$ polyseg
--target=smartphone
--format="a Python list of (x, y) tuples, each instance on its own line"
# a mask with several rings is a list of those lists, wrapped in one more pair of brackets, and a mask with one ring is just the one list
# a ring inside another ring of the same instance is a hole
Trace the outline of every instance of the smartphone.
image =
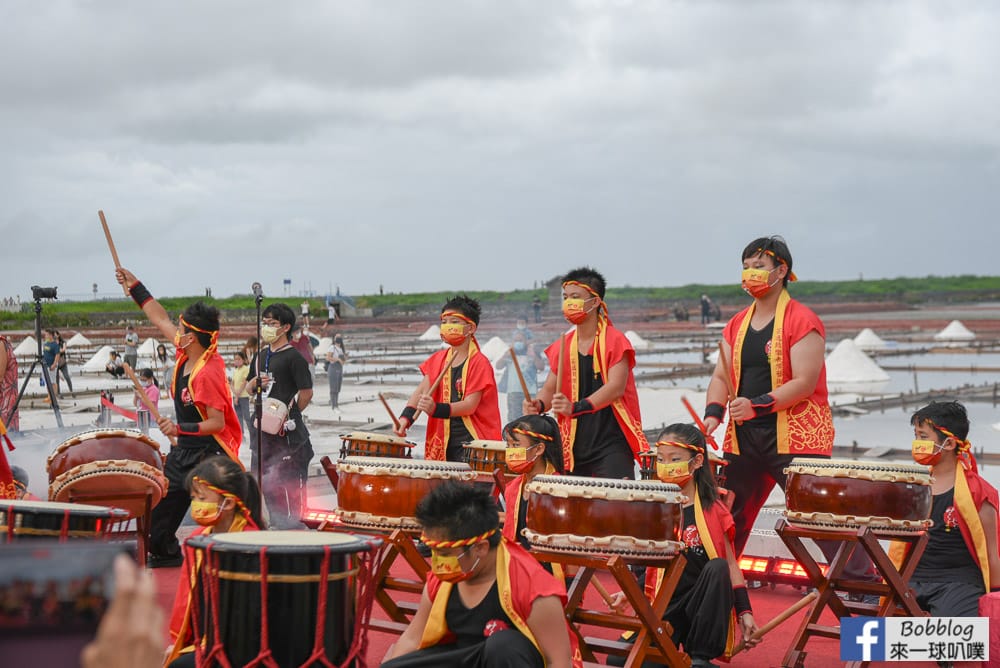
[(44, 540), (29, 540), (0, 545), (0, 640), (4, 666), (79, 666), (82, 648), (94, 638), (99, 622), (113, 595), (113, 561), (118, 554), (129, 552), (127, 544), (87, 541), (74, 541), (66, 543)]

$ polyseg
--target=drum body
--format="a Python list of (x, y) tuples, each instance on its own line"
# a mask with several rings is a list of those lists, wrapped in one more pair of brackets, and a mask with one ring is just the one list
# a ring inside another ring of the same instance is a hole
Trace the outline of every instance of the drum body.
[(89, 538), (106, 538), (113, 524), (127, 519), (129, 513), (120, 509), (101, 506), (40, 501), (2, 500), (0, 504), (0, 543), (36, 538), (48, 539)]
[(472, 470), (492, 475), (495, 469), (501, 469), (507, 477), (516, 475), (508, 469), (506, 462), (506, 451), (507, 445), (506, 441), (482, 440), (474, 440), (464, 445), (466, 460)]
[(414, 515), (417, 503), (432, 489), (446, 480), (473, 481), (476, 476), (467, 464), (455, 462), (393, 459), (366, 457), (355, 457), (341, 460), (337, 464), (339, 483), (337, 490), (338, 512), (343, 524), (360, 529), (391, 531), (397, 529), (420, 531)]
[(884, 533), (920, 531), (929, 528), (932, 499), (931, 482), (928, 468), (920, 465), (828, 459), (794, 458), (786, 470), (786, 517), (790, 524), (822, 529), (852, 529), (867, 526)]
[(202, 563), (191, 600), (197, 608), (193, 620), (196, 646), (204, 640), (205, 666), (220, 665), (219, 653), (223, 654), (232, 666), (247, 665), (260, 654), (265, 628), (267, 632), (267, 645), (278, 667), (302, 666), (313, 656), (309, 665), (321, 665), (320, 656), (337, 666), (346, 659), (354, 641), (358, 580), (363, 574), (354, 555), (369, 551), (377, 544), (345, 534), (304, 531), (263, 531), (192, 536), (185, 544), (189, 563)]
[(524, 534), (534, 549), (547, 550), (660, 557), (676, 554), (683, 546), (679, 541), (682, 524), (682, 506), (686, 499), (678, 486), (657, 481), (643, 481), (539, 475), (527, 487), (529, 493)]
[(340, 458), (357, 457), (412, 458), (411, 450), (417, 444), (392, 435), (366, 432), (351, 432), (340, 436), (343, 444), (340, 453)]
[[(158, 443), (139, 431), (126, 429), (103, 429), (80, 433), (63, 442), (47, 459), (47, 468), (49, 479), (49, 498), (54, 501), (68, 501), (73, 494), (91, 494), (113, 497), (117, 494), (143, 494), (148, 490), (152, 492), (152, 505), (156, 505), (167, 491), (167, 481), (163, 473), (163, 462)], [(134, 517), (143, 514), (145, 506), (144, 499), (136, 498), (114, 503)]]

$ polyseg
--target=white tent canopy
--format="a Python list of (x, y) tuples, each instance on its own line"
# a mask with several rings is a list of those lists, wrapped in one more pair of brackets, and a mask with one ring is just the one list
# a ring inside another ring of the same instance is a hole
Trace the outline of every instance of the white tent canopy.
[(954, 320), (941, 331), (933, 336), (936, 341), (970, 341), (976, 338), (975, 334), (966, 327), (963, 323), (958, 320)]
[(875, 362), (862, 351), (857, 346), (852, 339), (841, 340), (826, 359), (827, 380), (830, 385), (877, 383), (884, 383), (890, 379), (889, 375)]
[(649, 349), (652, 345), (650, 343), (633, 330), (627, 330), (625, 333), (626, 338), (630, 341), (634, 349), (639, 350)]
[(438, 325), (431, 325), (425, 332), (418, 337), (418, 340), (423, 341), (435, 341), (440, 340), (440, 329)]
[(19, 344), (13, 349), (14, 356), (25, 356), (35, 354), (37, 354), (37, 342), (33, 337), (29, 335)]
[(83, 372), (93, 372), (104, 371), (107, 364), (110, 358), (110, 354), (113, 349), (111, 346), (104, 345), (79, 369)]
[(872, 351), (883, 350), (887, 347), (885, 341), (878, 336), (871, 328), (865, 328), (854, 338), (854, 342), (862, 351)]
[(78, 332), (71, 337), (66, 343), (66, 348), (73, 347), (88, 346), (93, 345), (91, 341), (81, 333)]

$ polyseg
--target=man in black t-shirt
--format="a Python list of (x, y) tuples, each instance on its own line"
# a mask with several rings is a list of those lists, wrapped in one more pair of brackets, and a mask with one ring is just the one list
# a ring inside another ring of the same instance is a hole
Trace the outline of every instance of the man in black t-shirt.
[(256, 432), (251, 442), (252, 454), (252, 469), (262, 466), (262, 492), (270, 514), (271, 526), (278, 529), (304, 528), (301, 517), (308, 466), (314, 454), (301, 412), (310, 402), (313, 396), (312, 379), (307, 361), (289, 342), (289, 334), (295, 322), (295, 315), (290, 307), (282, 303), (268, 305), (262, 314), (261, 340), (268, 345), (252, 359), (246, 390), (253, 393), (260, 387), (266, 398), (278, 400), (288, 407), (288, 420), (275, 434), (261, 429), (261, 444), (256, 443)]

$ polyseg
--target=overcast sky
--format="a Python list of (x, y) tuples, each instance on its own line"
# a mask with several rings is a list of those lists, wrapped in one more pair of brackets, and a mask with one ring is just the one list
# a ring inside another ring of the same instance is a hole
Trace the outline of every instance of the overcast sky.
[(8, 0), (0, 6), (0, 235), (0, 295), (28, 295), (31, 284), (58, 285), (63, 296), (114, 292), (113, 267), (96, 212), (105, 210), (122, 260), (158, 295), (245, 293), (256, 279), (270, 296), (280, 294), (282, 278), (321, 294), (338, 285), (345, 294), (400, 291), (526, 288), (577, 265), (593, 264), (614, 286), (738, 282), (740, 249), (758, 235), (785, 235), (802, 280), (995, 273), (1000, 205), (1000, 38), (1000, 2), (644, 2), (472, 0), (373, 2), (176, 2)]

